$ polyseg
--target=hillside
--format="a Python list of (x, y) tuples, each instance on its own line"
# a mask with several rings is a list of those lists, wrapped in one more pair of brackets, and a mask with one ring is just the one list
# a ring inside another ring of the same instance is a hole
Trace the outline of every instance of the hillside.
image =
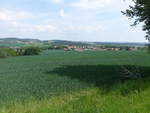
[(33, 45), (52, 45), (61, 46), (68, 45), (83, 46), (95, 46), (104, 45), (119, 46), (145, 46), (146, 43), (129, 43), (121, 42), (123, 43), (107, 42), (90, 42), (74, 41), (58, 40), (45, 40), (41, 41), (43, 40), (34, 39), (30, 39), (26, 38), (27, 39), (15, 38), (0, 38), (0, 47), (19, 47)]
[(36, 39), (28, 39), (14, 38), (0, 38), (0, 47), (15, 47), (26, 46), (34, 44), (41, 44), (42, 42), (40, 40)]
[(74, 41), (60, 40), (49, 40), (51, 41), (47, 41), (49, 42), (53, 45), (58, 45), (56, 46), (63, 45), (70, 45), (81, 46), (85, 45), (83, 46), (93, 45), (86, 42)]

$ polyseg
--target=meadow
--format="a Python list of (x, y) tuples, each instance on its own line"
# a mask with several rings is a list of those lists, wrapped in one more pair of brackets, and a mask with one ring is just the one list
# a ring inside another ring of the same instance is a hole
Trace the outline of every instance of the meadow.
[(20, 56), (0, 59), (0, 113), (150, 113), (150, 54), (148, 54), (144, 51), (87, 51), (83, 52), (67, 51), (54, 51), (44, 51), (41, 55), (35, 56)]

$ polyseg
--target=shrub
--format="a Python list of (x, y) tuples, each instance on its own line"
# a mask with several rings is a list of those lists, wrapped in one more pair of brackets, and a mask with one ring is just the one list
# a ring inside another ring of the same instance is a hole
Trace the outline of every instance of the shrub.
[(19, 56), (23, 56), (24, 54), (25, 49), (23, 48), (18, 48), (17, 51), (17, 55)]
[(150, 43), (146, 44), (147, 49), (146, 47), (147, 53), (149, 53), (150, 55)]
[(0, 48), (0, 58), (4, 58), (10, 56), (17, 56), (17, 52), (14, 50), (10, 48)]
[(4, 58), (8, 56), (7, 55), (5, 51), (1, 51), (0, 49), (0, 58)]
[(28, 47), (27, 49), (26, 47), (23, 51), (22, 49), (23, 55), (27, 56), (25, 55), (39, 55), (41, 51), (42, 50), (38, 47)]
[(149, 44), (147, 51), (149, 54), (150, 52), (150, 46)]

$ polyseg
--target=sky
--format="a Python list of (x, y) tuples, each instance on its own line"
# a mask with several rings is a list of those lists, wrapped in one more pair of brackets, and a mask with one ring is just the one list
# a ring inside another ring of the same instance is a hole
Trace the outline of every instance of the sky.
[(145, 33), (141, 30), (143, 25), (139, 25), (133, 29), (130, 25), (133, 23), (133, 20), (128, 20), (128, 18), (121, 14), (121, 11), (126, 9), (131, 4), (133, 4), (131, 0), (73, 0), (0, 0), (0, 38), (8, 37), (31, 38), (39, 39), (44, 40), (60, 40), (83, 41), (90, 41), (113, 42), (146, 42), (145, 37), (144, 38)]

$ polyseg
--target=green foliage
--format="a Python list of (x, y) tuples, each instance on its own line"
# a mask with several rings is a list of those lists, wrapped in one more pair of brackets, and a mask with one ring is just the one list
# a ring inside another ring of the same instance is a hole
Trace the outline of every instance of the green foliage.
[(25, 55), (39, 55), (39, 54), (41, 51), (42, 50), (38, 47), (29, 47), (25, 49), (24, 54)]
[[(143, 51), (130, 51), (132, 52), (124, 51), (92, 51), (80, 52), (82, 53), (71, 51), (67, 52), (61, 51), (54, 51), (46, 51), (42, 55), (36, 56), (30, 56), (16, 57), (3, 60), (4, 59), (0, 59), (0, 112), (5, 113), (148, 113), (150, 109), (149, 110), (150, 100), (150, 79), (149, 75), (150, 71), (150, 55)], [(121, 66), (125, 66), (132, 70), (138, 65), (139, 73), (144, 77), (139, 79), (126, 78), (126, 74), (124, 74), (124, 70), (122, 70)]]
[(17, 55), (16, 51), (10, 48), (0, 48), (0, 58), (4, 58), (10, 56), (17, 56)]
[(147, 52), (150, 53), (150, 44), (148, 44), (147, 47)]
[(23, 56), (34, 55), (39, 55), (42, 50), (41, 48), (37, 47), (27, 47), (25, 48), (19, 48), (17, 49), (17, 53), (19, 56)]
[(137, 24), (142, 22), (144, 23), (143, 28), (144, 32), (145, 30), (147, 35), (146, 36), (147, 40), (149, 40), (150, 42), (150, 0), (131, 0), (135, 3), (134, 6), (131, 6), (130, 4), (129, 9), (125, 10), (127, 11), (122, 12), (122, 13), (130, 18), (136, 19), (135, 20), (135, 21), (133, 25), (133, 26), (137, 25)]
[(149, 55), (150, 53), (150, 43), (149, 43), (147, 44), (146, 44), (144, 49), (146, 50)]
[[(127, 96), (123, 96), (118, 93), (117, 94), (117, 90), (106, 95), (103, 95), (100, 89), (96, 88), (90, 88), (82, 91), (74, 92), (71, 93), (73, 94), (68, 93), (62, 96), (55, 96), (51, 98), (47, 99), (44, 99), (40, 101), (38, 101), (34, 99), (32, 99), (24, 104), (20, 103), (1, 109), (0, 110), (3, 113), (149, 113), (150, 108), (149, 107), (150, 101), (149, 103), (150, 96), (148, 95), (150, 89), (148, 89), (142, 92), (135, 91), (135, 93)], [(120, 89), (120, 87), (117, 87), (115, 88), (119, 90), (124, 88), (122, 87), (129, 88), (130, 84), (135, 84), (131, 81), (127, 83), (129, 84), (123, 84)], [(138, 83), (137, 81), (136, 85)]]
[(7, 53), (4, 51), (0, 50), (0, 58), (4, 58), (7, 57)]
[(120, 45), (119, 50), (125, 50), (129, 51), (130, 49), (130, 47), (128, 46), (121, 46)]

